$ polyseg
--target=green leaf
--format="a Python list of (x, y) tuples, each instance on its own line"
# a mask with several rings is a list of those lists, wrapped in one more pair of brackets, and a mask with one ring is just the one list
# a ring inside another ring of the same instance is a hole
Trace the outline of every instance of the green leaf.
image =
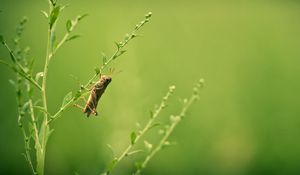
[(66, 23), (66, 28), (68, 32), (71, 32), (72, 30), (73, 24), (72, 26), (72, 21), (70, 20), (69, 19)]
[(109, 144), (107, 144), (107, 146), (111, 152), (113, 157), (115, 157), (115, 154), (113, 149), (111, 145)]
[(76, 100), (81, 96), (81, 92), (82, 91), (78, 90), (75, 95), (74, 98), (74, 100)]
[(66, 94), (63, 100), (62, 106), (64, 106), (72, 100), (72, 92), (68, 92), (70, 93)]
[(118, 161), (118, 159), (116, 158), (112, 160), (109, 164), (107, 170), (107, 174), (111, 172), (112, 168), (113, 169), (115, 165)]
[(141, 170), (142, 168), (142, 163), (140, 162), (135, 162), (135, 166), (137, 170)]
[(127, 51), (125, 50), (121, 50), (119, 54), (118, 53), (118, 57), (125, 53)]
[(100, 69), (97, 67), (94, 69), (97, 75), (100, 74)]
[(49, 16), (50, 15), (46, 14), (48, 13), (42, 10), (41, 11), (41, 12), (48, 20)]
[(160, 126), (162, 124), (160, 123), (155, 123), (151, 125), (148, 130), (149, 130), (157, 126)]
[(144, 143), (145, 147), (148, 152), (152, 152), (151, 151), (153, 147), (153, 145), (145, 140)]
[(101, 55), (102, 53), (102, 57), (103, 65), (106, 64), (107, 60), (107, 57), (102, 51)]
[(66, 42), (69, 41), (73, 40), (80, 37), (80, 35), (74, 35), (70, 37), (66, 40)]
[(54, 7), (56, 4), (56, 0), (50, 0), (51, 3)]
[(134, 154), (136, 154), (144, 151), (142, 150), (135, 150), (130, 152), (129, 152), (124, 156), (130, 156)]
[(22, 106), (21, 112), (25, 113), (25, 111), (26, 113), (29, 108), (29, 102), (27, 102), (23, 104), (25, 105)]
[(150, 115), (151, 120), (152, 119), (154, 115), (154, 114), (153, 110), (151, 110), (149, 111)]
[(131, 144), (133, 145), (135, 143), (136, 139), (137, 136), (135, 132), (133, 131), (130, 136), (131, 140)]
[(116, 47), (119, 49), (120, 48), (120, 44), (116, 42), (115, 43)]
[(3, 36), (1, 34), (0, 37), (0, 42), (3, 44), (5, 44), (5, 40)]
[(57, 7), (53, 7), (55, 8), (51, 11), (49, 25), (50, 23), (50, 28), (51, 30), (56, 21), (59, 15), (60, 11), (60, 6), (55, 6)]
[(84, 15), (79, 15), (77, 18), (78, 22), (79, 21), (88, 16), (88, 14), (82, 14)]
[(43, 72), (38, 72), (35, 77), (35, 81), (38, 82), (40, 79), (41, 78), (45, 75), (44, 74)]

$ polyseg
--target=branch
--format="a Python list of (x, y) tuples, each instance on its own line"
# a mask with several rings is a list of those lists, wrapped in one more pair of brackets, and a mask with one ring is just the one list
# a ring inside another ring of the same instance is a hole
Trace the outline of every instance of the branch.
[(167, 129), (164, 136), (163, 137), (160, 141), (158, 145), (147, 155), (145, 159), (137, 169), (134, 175), (138, 175), (140, 174), (142, 169), (146, 167), (148, 163), (156, 154), (159, 151), (165, 146), (167, 146), (169, 142), (167, 141), (169, 137), (175, 128), (178, 124), (184, 117), (186, 113), (186, 112), (190, 107), (199, 97), (199, 89), (203, 87), (204, 80), (202, 79), (201, 79), (194, 88), (194, 92), (191, 96), (187, 102), (185, 99), (183, 106), (179, 115), (175, 116), (170, 116), (171, 124), (171, 126), (167, 128)]
[(132, 148), (135, 144), (137, 142), (138, 142), (143, 135), (152, 128), (154, 122), (162, 110), (166, 107), (166, 103), (169, 98), (173, 93), (175, 89), (175, 86), (171, 86), (170, 85), (169, 90), (165, 96), (163, 97), (161, 102), (159, 106), (155, 111), (153, 114), (152, 112), (149, 120), (145, 126), (134, 138), (132, 136), (131, 139), (131, 143), (123, 152), (120, 156), (116, 158), (112, 161), (113, 163), (110, 167), (106, 169), (105, 173), (102, 173), (107, 175), (111, 173), (115, 167), (123, 158), (127, 156)]

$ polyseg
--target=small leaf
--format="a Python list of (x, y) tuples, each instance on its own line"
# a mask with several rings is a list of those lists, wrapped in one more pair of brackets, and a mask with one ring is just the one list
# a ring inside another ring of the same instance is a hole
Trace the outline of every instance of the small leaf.
[(70, 92), (67, 94), (66, 95), (63, 100), (62, 106), (64, 106), (72, 100), (72, 92)]
[(50, 16), (46, 13), (48, 12), (46, 12), (42, 10), (41, 9), (41, 13), (47, 18)]
[(29, 108), (29, 102), (28, 102), (24, 103), (24, 105), (22, 107), (21, 112), (25, 113)]
[(51, 3), (54, 7), (56, 4), (56, 0), (50, 0)]
[(107, 58), (107, 57), (102, 51), (101, 55), (102, 53), (102, 57), (103, 65), (106, 64)]
[(136, 122), (136, 127), (139, 129), (141, 129), (141, 126), (139, 122)]
[(135, 150), (130, 152), (129, 152), (124, 156), (130, 156), (137, 153), (143, 152), (143, 150)]
[(179, 122), (181, 118), (179, 116), (175, 116), (171, 115), (170, 117), (170, 121), (173, 123), (175, 123)]
[(115, 165), (118, 161), (118, 159), (116, 158), (112, 160), (109, 164), (107, 170), (108, 172), (105, 174), (109, 174)]
[(125, 53), (127, 51), (125, 50), (121, 50), (117, 57), (118, 57)]
[(50, 113), (47, 112), (44, 107), (40, 106), (34, 106), (32, 107), (44, 113), (49, 115), (50, 116), (51, 116)]
[(128, 40), (130, 37), (131, 36), (127, 33), (126, 35), (125, 33), (125, 37), (124, 40)]
[(38, 82), (40, 78), (44, 76), (44, 73), (42, 72), (38, 72), (35, 77), (35, 81)]
[(14, 81), (10, 79), (8, 80), (10, 84), (12, 84), (16, 89), (16, 85), (15, 81)]
[(120, 47), (120, 43), (114, 42), (117, 48), (119, 49)]
[(81, 92), (82, 91), (78, 90), (75, 95), (74, 98), (74, 100), (76, 100), (81, 96)]
[(88, 14), (85, 14), (78, 16), (77, 19), (79, 21), (88, 16)]
[(145, 147), (148, 152), (152, 152), (151, 151), (153, 147), (153, 145), (145, 140), (144, 143)]
[(158, 132), (159, 135), (163, 135), (165, 132), (166, 131), (162, 129), (161, 128)]
[(48, 138), (54, 131), (54, 129), (50, 129), (48, 133)]
[(56, 21), (59, 15), (60, 11), (60, 6), (55, 6), (57, 7), (53, 7), (55, 8), (51, 11), (49, 25), (50, 23), (50, 28), (51, 30)]
[(131, 144), (133, 145), (135, 143), (136, 139), (137, 136), (135, 132), (133, 131), (130, 136), (131, 140)]
[(97, 66), (94, 70), (95, 70), (95, 72), (97, 75), (100, 74), (100, 70)]
[(137, 170), (141, 170), (142, 168), (142, 163), (140, 162), (135, 162), (135, 166)]
[(154, 114), (153, 110), (151, 110), (149, 111), (150, 115), (151, 120), (152, 119), (154, 115)]
[(107, 146), (111, 152), (113, 157), (115, 157), (115, 154), (113, 149), (111, 145), (109, 144), (107, 144)]
[(149, 130), (157, 126), (160, 126), (162, 124), (160, 123), (155, 123), (151, 125), (148, 130)]
[(5, 44), (5, 40), (3, 36), (1, 34), (0, 37), (0, 42), (3, 44)]
[(80, 35), (74, 35), (70, 37), (65, 41), (70, 41), (80, 37)]
[(66, 28), (68, 32), (71, 32), (72, 30), (73, 24), (72, 26), (72, 21), (70, 20), (68, 20), (66, 24)]

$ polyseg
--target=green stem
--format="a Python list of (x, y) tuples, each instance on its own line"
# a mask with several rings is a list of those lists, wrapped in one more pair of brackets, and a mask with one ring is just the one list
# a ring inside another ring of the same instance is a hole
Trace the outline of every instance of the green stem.
[(188, 109), (191, 105), (198, 97), (198, 95), (194, 95), (194, 93), (190, 98), (188, 102), (184, 105), (179, 115), (177, 120), (173, 121), (171, 125), (168, 129), (163, 137), (159, 143), (155, 148), (154, 150), (150, 152), (150, 154), (146, 156), (145, 160), (142, 162), (141, 167), (142, 168), (137, 169), (134, 175), (136, 175), (140, 174), (142, 169), (146, 167), (149, 161), (154, 157), (157, 152), (161, 150), (167, 141), (169, 137), (179, 122), (181, 121), (185, 114)]
[[(142, 130), (143, 131), (140, 131), (135, 140), (134, 143), (138, 142), (143, 135), (152, 128), (153, 124), (153, 123), (156, 119), (161, 111), (165, 108), (166, 104), (165, 104), (168, 99), (173, 92), (175, 88), (175, 86), (171, 86), (169, 89), (169, 90), (165, 96), (163, 98), (159, 106), (152, 115), (150, 119)], [(123, 158), (127, 156), (129, 152), (132, 148), (134, 145), (135, 144), (130, 144), (123, 152), (120, 156), (115, 159), (115, 162), (110, 168), (109, 170), (108, 168), (104, 174), (110, 174), (115, 167)]]
[[(48, 113), (46, 112), (44, 112), (44, 118), (41, 124), (40, 131), (41, 134), (39, 134), (40, 146), (38, 150), (37, 151), (37, 172), (39, 175), (43, 175), (44, 173), (44, 165), (45, 159), (46, 145), (48, 137)], [(42, 82), (42, 88), (41, 93), (44, 111), (48, 111), (47, 103), (46, 88), (48, 72), (49, 63), (52, 56), (52, 40), (51, 42), (52, 34), (52, 30), (49, 26), (48, 31), (47, 45), (45, 63), (44, 68)], [(50, 13), (52, 9), (52, 8), (50, 5)]]
[[(32, 78), (26, 71), (24, 67), (17, 61), (16, 57), (13, 52), (7, 44), (6, 42), (3, 42), (3, 44), (9, 52), (11, 56), (12, 61), (16, 64), (16, 67), (4, 62), (1, 59), (0, 63), (7, 65), (9, 67), (15, 71), (19, 73), (19, 75), (20, 75), (26, 79), (40, 90), (42, 90), (41, 86), (33, 79)], [(16, 69), (19, 68), (20, 70)]]

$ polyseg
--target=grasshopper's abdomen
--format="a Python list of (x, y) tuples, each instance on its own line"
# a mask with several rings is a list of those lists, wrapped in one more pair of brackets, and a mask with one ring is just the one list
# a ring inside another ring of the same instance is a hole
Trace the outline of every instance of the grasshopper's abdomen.
[(105, 91), (105, 90), (111, 81), (112, 79), (110, 76), (102, 75), (99, 80), (94, 86), (91, 91), (90, 95), (84, 109), (84, 113), (86, 113), (88, 118), (92, 113), (95, 115), (97, 115), (97, 113), (96, 109), (99, 101), (101, 97)]

